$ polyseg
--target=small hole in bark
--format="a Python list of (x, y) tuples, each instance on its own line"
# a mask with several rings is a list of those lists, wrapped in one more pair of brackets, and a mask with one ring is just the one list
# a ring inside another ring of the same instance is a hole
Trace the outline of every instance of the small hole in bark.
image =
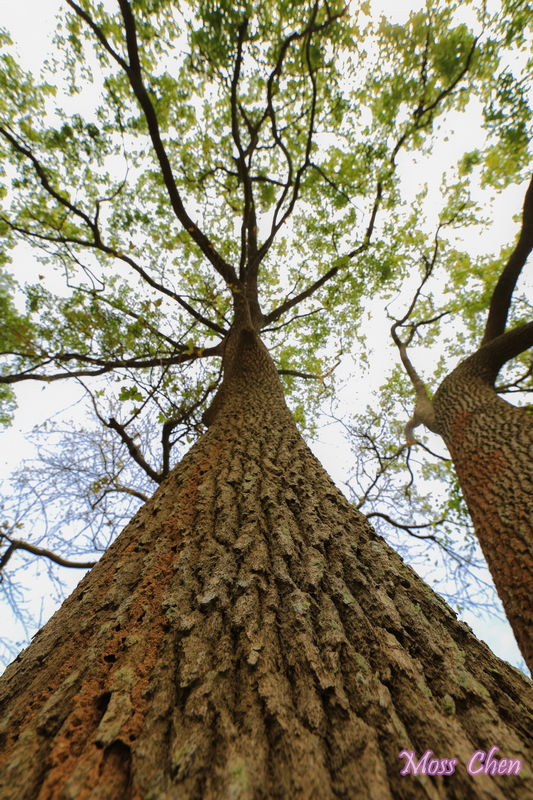
[(121, 626), (120, 623), (116, 623), (118, 624), (116, 625), (114, 630), (116, 631), (120, 631), (121, 630)]
[(136, 740), (136, 735), (134, 734), (130, 734), (129, 737), (129, 741), (133, 742), (134, 741)]
[(401, 585), (405, 588), (410, 588), (411, 586), (410, 582), (406, 579), (402, 579), (400, 582)]
[(109, 704), (111, 697), (111, 692), (105, 692), (98, 698), (97, 705), (98, 710), (103, 716), (105, 713)]
[(398, 640), (401, 645), (404, 645), (404, 634), (403, 630), (390, 626), (385, 626), (385, 630), (386, 630), (390, 633)]
[(131, 760), (131, 752), (129, 746), (124, 742), (117, 740), (105, 748), (99, 771), (102, 785), (112, 785), (114, 790), (113, 796), (119, 798), (123, 798), (130, 795), (127, 791), (130, 782)]
[(104, 657), (104, 661), (109, 662), (107, 663), (112, 663), (116, 662), (116, 658), (115, 654), (110, 654), (105, 656)]

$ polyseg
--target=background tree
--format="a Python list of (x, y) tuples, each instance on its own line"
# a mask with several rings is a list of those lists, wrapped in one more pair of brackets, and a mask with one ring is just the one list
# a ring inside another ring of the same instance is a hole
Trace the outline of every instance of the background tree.
[[(504, 250), (496, 265), (491, 265), (493, 290), (487, 293), (489, 310), (484, 326), (479, 324), (486, 315), (472, 314), (470, 336), (466, 338), (463, 330), (457, 331), (457, 313), (452, 317), (456, 326), (452, 343), (458, 365), (449, 369), (442, 360), (432, 379), (439, 388), (432, 403), (428, 387), (415, 368), (408, 349), (413, 340), (426, 346), (434, 341), (444, 319), (455, 312), (456, 297), (446, 303), (442, 292), (436, 301), (429, 288), (435, 274), (447, 267), (452, 285), (450, 293), (465, 289), (465, 269), (457, 270), (457, 253), (452, 251), (452, 269), (447, 251), (449, 244), (437, 238), (431, 256), (423, 255), (422, 279), (402, 317), (395, 320), (391, 332), (417, 399), (413, 416), (405, 428), (406, 442), (398, 448), (398, 421), (395, 434), (388, 420), (378, 436), (371, 434), (372, 424), (357, 438), (367, 438), (378, 466), (360, 503), (375, 506), (386, 499), (395, 501), (394, 519), (383, 510), (372, 510), (370, 516), (382, 519), (388, 525), (403, 526), (414, 536), (434, 538), (439, 525), (464, 524), (467, 511), (460, 492), (452, 491), (443, 505), (430, 511), (410, 488), (413, 483), (412, 448), (418, 444), (427, 455), (422, 467), (424, 476), (442, 477), (462, 488), (474, 521), (481, 545), (523, 652), (529, 653), (531, 622), (529, 583), (531, 539), (528, 523), (530, 517), (531, 449), (531, 416), (527, 401), (531, 388), (531, 325), (527, 320), (529, 307), (527, 294), (519, 293), (511, 305), (512, 296), (533, 245), (531, 182), (525, 199), (520, 232), (514, 250)], [(424, 444), (413, 439), (413, 431), (420, 423), (443, 437), (450, 450), (457, 473), (450, 476), (450, 467)], [(459, 421), (449, 421), (455, 412), (466, 423), (482, 429), (459, 445), (454, 439)], [(397, 418), (398, 397), (403, 394), (397, 373), (384, 388), (385, 396), (393, 396), (397, 412), (391, 409), (390, 418)], [(411, 478), (405, 485), (409, 499), (402, 498), (393, 477), (406, 469)], [(501, 400), (502, 395), (518, 397), (524, 405), (517, 407)], [(415, 512), (429, 514), (431, 520), (417, 526)], [(475, 270), (468, 261), (468, 275), (475, 280), (481, 263)], [(508, 361), (512, 363), (496, 386), (496, 378)], [(440, 540), (445, 549), (453, 539), (441, 535)], [(372, 469), (372, 458), (364, 469), (367, 479)], [(461, 557), (451, 549), (450, 553), (462, 568)], [(465, 360), (469, 348), (476, 351)], [(485, 469), (481, 480), (477, 469)], [(441, 382), (448, 369), (451, 373)], [(429, 335), (422, 333), (432, 327)], [(487, 468), (486, 459), (493, 464)]]
[[(525, 197), (521, 230), (517, 243), (500, 275), (492, 294), (483, 336), (479, 348), (455, 368), (440, 385), (432, 402), (407, 353), (407, 346), (423, 321), (409, 322), (421, 290), (431, 274), (433, 263), (429, 262), (420, 288), (406, 314), (392, 326), (392, 335), (417, 396), (414, 414), (406, 429), (406, 435), (412, 443), (412, 429), (421, 423), (441, 435), (449, 448), (482, 548), (507, 614), (527, 663), (533, 665), (532, 637), (533, 611), (531, 604), (533, 553), (533, 536), (530, 526), (532, 507), (533, 463), (530, 457), (533, 446), (533, 423), (529, 408), (518, 408), (501, 399), (494, 384), (504, 364), (522, 354), (526, 355), (526, 371), (505, 388), (517, 388), (531, 380), (531, 356), (526, 353), (533, 344), (533, 322), (524, 322), (506, 330), (513, 292), (533, 245), (533, 180)], [(398, 331), (407, 325), (410, 330), (406, 340), (401, 339)]]

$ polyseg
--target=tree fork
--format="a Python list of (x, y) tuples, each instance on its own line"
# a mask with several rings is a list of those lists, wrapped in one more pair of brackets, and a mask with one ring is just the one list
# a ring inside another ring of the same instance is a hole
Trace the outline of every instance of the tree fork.
[[(367, 798), (373, 800), (525, 800), (533, 795), (533, 685), (523, 674), (496, 658), (348, 503), (304, 443), (286, 406), (274, 364), (255, 333), (235, 329), (226, 344), (224, 395), (207, 431), (156, 491), (66, 602), (10, 667), (0, 681), (1, 800), (227, 800)], [(413, 750), (419, 758), (429, 748), (439, 758), (459, 758), (453, 776), (401, 776), (400, 750)], [(466, 764), (475, 750), (488, 750), (496, 744), (505, 758), (522, 759), (520, 775), (468, 775)]]

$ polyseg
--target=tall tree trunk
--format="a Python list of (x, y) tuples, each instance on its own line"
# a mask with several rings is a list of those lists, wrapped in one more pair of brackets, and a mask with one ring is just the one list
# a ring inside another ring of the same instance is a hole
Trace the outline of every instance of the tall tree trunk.
[[(69, 599), (6, 672), (1, 682), (1, 800), (334, 800), (411, 800), (526, 800), (533, 797), (533, 685), (521, 673), (496, 658), (347, 503), (302, 440), (285, 405), (275, 368), (255, 333), (244, 330), (234, 334), (227, 349), (224, 385), (211, 413), (210, 428), (135, 517)], [(400, 750), (414, 751), (419, 758), (428, 748), (439, 758), (458, 758), (459, 764), (451, 776), (401, 775)], [(475, 750), (487, 751), (495, 744), (502, 756), (523, 761), (520, 775), (470, 775), (465, 767)]]
[(525, 661), (533, 675), (533, 417), (526, 410), (509, 404), (496, 394), (492, 382), (479, 367), (480, 352), (464, 362), (446, 378), (436, 394), (433, 402), (436, 424), (450, 451), (461, 487), (484, 555)]

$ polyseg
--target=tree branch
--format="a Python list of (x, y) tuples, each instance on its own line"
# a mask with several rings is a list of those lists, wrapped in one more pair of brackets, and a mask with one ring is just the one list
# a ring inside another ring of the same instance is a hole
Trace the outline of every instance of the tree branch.
[(175, 443), (170, 441), (170, 435), (175, 428), (189, 419), (192, 415), (206, 400), (211, 393), (219, 386), (222, 375), (222, 369), (217, 380), (208, 386), (200, 398), (177, 417), (167, 421), (163, 425), (161, 438), (163, 459), (161, 475), (164, 479), (170, 470), (170, 452)]
[(491, 340), (482, 346), (473, 354), (466, 359), (458, 366), (457, 370), (465, 371), (477, 376), (490, 385), (494, 385), (498, 374), (504, 364), (533, 346), (533, 321), (516, 327)]
[(101, 28), (72, 0), (67, 0), (68, 4), (90, 27), (106, 50), (126, 73), (132, 90), (140, 105), (145, 117), (153, 147), (156, 154), (172, 208), (177, 218), (207, 259), (228, 284), (238, 284), (237, 276), (233, 267), (222, 258), (208, 238), (197, 226), (190, 217), (185, 208), (175, 181), (173, 172), (161, 135), (158, 118), (143, 81), (134, 16), (128, 0), (118, 0), (123, 20), (129, 60), (129, 65), (113, 50)]
[[(270, 118), (272, 135), (276, 145), (282, 152), (287, 163), (288, 175), (275, 208), (270, 233), (258, 251), (251, 266), (251, 271), (257, 271), (260, 263), (268, 251), (281, 227), (285, 223), (292, 213), (298, 198), (304, 173), (311, 164), (310, 158), (313, 138), (316, 107), (317, 90), (314, 69), (311, 64), (309, 52), (310, 45), (313, 34), (323, 31), (333, 24), (347, 12), (346, 6), (339, 13), (331, 15), (320, 25), (315, 24), (319, 4), (315, 2), (309, 23), (303, 31), (293, 33), (287, 37), (281, 46), (276, 65), (269, 77), (267, 84), (267, 108), (264, 115)], [(298, 169), (295, 176), (293, 161), (289, 151), (282, 139), (278, 128), (273, 101), (274, 95), (274, 80), (282, 75), (283, 63), (287, 52), (292, 42), (307, 38), (306, 47), (306, 63), (311, 85), (311, 105), (309, 113), (309, 122), (303, 163)], [(292, 187), (292, 193), (286, 208), (282, 210)]]
[(138, 490), (122, 485), (118, 480), (118, 478), (114, 478), (114, 483), (113, 487), (110, 487), (110, 491), (127, 494), (131, 496), (135, 497), (143, 502), (146, 502), (151, 498)]
[(179, 350), (182, 346), (180, 343), (158, 330), (158, 328), (152, 325), (140, 314), (138, 314), (131, 309), (119, 305), (109, 298), (107, 298), (94, 290), (88, 292), (94, 299), (107, 305), (125, 315), (131, 317), (139, 322), (156, 337), (162, 339), (175, 350)]
[(339, 266), (334, 266), (323, 276), (316, 281), (305, 290), (291, 299), (287, 300), (263, 318), (263, 328), (276, 320), (292, 308), (315, 293), (321, 286), (336, 275), (339, 270)]
[(38, 239), (55, 244), (75, 245), (92, 249), (96, 249), (127, 264), (145, 281), (153, 288), (171, 298), (196, 319), (210, 329), (225, 336), (228, 332), (215, 322), (210, 320), (195, 309), (178, 294), (152, 278), (147, 271), (129, 256), (118, 250), (103, 243), (98, 232), (98, 240), (90, 241), (72, 236), (53, 236), (26, 230), (12, 223), (4, 217), (0, 217), (14, 232), (31, 239)]
[(257, 250), (257, 227), (255, 209), (249, 164), (258, 139), (257, 132), (251, 124), (247, 126), (250, 133), (250, 142), (245, 150), (242, 144), (239, 122), (239, 113), (247, 121), (246, 115), (238, 102), (237, 92), (243, 57), (243, 48), (248, 26), (248, 19), (244, 19), (238, 29), (237, 50), (234, 69), (231, 84), (231, 119), (232, 137), (238, 152), (237, 164), (238, 176), (244, 187), (244, 207), (241, 228), (241, 254), (239, 268), (239, 277), (241, 281), (245, 281), (246, 265), (255, 257)]
[[(199, 358), (214, 356), (220, 356), (222, 352), (220, 345), (210, 348), (204, 348), (194, 347), (192, 353), (182, 353), (178, 355), (145, 359), (138, 358), (106, 360), (75, 353), (61, 354), (51, 357), (46, 361), (15, 375), (0, 375), (0, 384), (11, 384), (27, 380), (34, 380), (44, 382), (51, 382), (65, 378), (96, 376), (104, 374), (115, 369), (130, 368), (158, 367), (175, 365)], [(33, 374), (32, 371), (55, 361), (77, 360), (85, 363), (103, 364), (100, 370), (85, 370), (69, 371), (48, 375)]]
[(29, 160), (30, 160), (36, 172), (45, 191), (64, 207), (83, 220), (93, 233), (94, 238), (97, 245), (100, 240), (99, 230), (97, 224), (86, 214), (53, 188), (44, 169), (39, 161), (30, 150), (19, 143), (16, 137), (5, 128), (0, 126), (0, 134), (4, 136), (9, 142), (15, 150)]
[(508, 392), (524, 392), (533, 391), (533, 388), (531, 389), (520, 385), (529, 378), (533, 377), (533, 360), (527, 370), (527, 371), (520, 376), (515, 381), (505, 384), (500, 384), (495, 387), (497, 393), (504, 394)]
[(279, 375), (285, 375), (297, 377), (304, 379), (323, 380), (324, 376), (310, 373), (301, 372), (296, 370), (286, 369), (278, 369), (277, 371)]
[(391, 328), (391, 335), (395, 343), (398, 348), (401, 360), (414, 388), (416, 396), (416, 401), (413, 415), (405, 427), (405, 436), (408, 443), (413, 445), (416, 441), (413, 436), (413, 431), (418, 425), (423, 424), (431, 431), (438, 433), (437, 424), (434, 410), (425, 384), (416, 371), (407, 353), (407, 344), (401, 341), (396, 332), (399, 324), (395, 322)]
[(524, 200), (521, 228), (517, 244), (500, 276), (493, 292), (483, 338), (482, 345), (486, 344), (504, 333), (512, 297), (516, 284), (524, 266), (533, 248), (533, 177), (532, 175)]
[(413, 430), (422, 423), (433, 432), (438, 433), (437, 424), (434, 410), (425, 384), (418, 374), (407, 353), (407, 348), (411, 342), (419, 326), (431, 323), (443, 317), (447, 312), (436, 315), (430, 319), (409, 324), (410, 330), (406, 341), (402, 341), (398, 334), (398, 329), (406, 326), (407, 321), (413, 312), (424, 287), (431, 276), (436, 263), (439, 249), (439, 235), (442, 224), (438, 226), (434, 241), (433, 253), (431, 259), (424, 256), (424, 262), (425, 268), (423, 277), (403, 318), (395, 321), (391, 328), (391, 336), (398, 349), (404, 368), (415, 390), (416, 401), (413, 415), (405, 427), (405, 436), (408, 444), (414, 444)]
[[(390, 163), (394, 167), (396, 163), (396, 156), (405, 142), (411, 135), (419, 130), (431, 121), (431, 116), (422, 123), (422, 118), (434, 110), (447, 97), (451, 94), (468, 71), (475, 51), (477, 46), (478, 37), (475, 37), (468, 55), (464, 66), (449, 86), (448, 86), (439, 93), (433, 102), (426, 106), (423, 99), (413, 113), (413, 122), (410, 128), (408, 127), (397, 142), (391, 154)], [(426, 56), (424, 56), (422, 67), (422, 82), (425, 90), (426, 80), (424, 76), (426, 70), (427, 62)]]
[(422, 524), (413, 524), (401, 523), (392, 519), (389, 515), (381, 512), (372, 512), (365, 515), (367, 519), (374, 517), (378, 517), (383, 519), (395, 527), (406, 531), (411, 535), (419, 539), (428, 539), (433, 541), (438, 544), (440, 544), (437, 538), (434, 534), (422, 535), (413, 532), (414, 530), (428, 528), (445, 522), (446, 520), (442, 519), (435, 522)]
[(156, 471), (147, 463), (138, 447), (135, 443), (133, 438), (125, 431), (125, 426), (121, 424), (112, 416), (108, 422), (103, 422), (108, 428), (116, 431), (128, 449), (129, 454), (132, 458), (155, 483), (161, 484), (165, 476), (161, 473)]
[(88, 14), (77, 4), (72, 0), (66, 0), (67, 4), (71, 7), (80, 18), (82, 18), (91, 29), (105, 49), (117, 63), (121, 66), (124, 71), (127, 71), (128, 67), (126, 62), (112, 47), (101, 29), (94, 22)]
[(14, 539), (2, 533), (0, 537), (6, 539), (10, 544), (0, 559), (0, 573), (17, 550), (24, 550), (34, 555), (47, 558), (57, 564), (61, 566), (72, 568), (89, 569), (93, 567), (97, 562), (75, 562), (65, 559), (49, 550), (38, 547), (22, 540)]

